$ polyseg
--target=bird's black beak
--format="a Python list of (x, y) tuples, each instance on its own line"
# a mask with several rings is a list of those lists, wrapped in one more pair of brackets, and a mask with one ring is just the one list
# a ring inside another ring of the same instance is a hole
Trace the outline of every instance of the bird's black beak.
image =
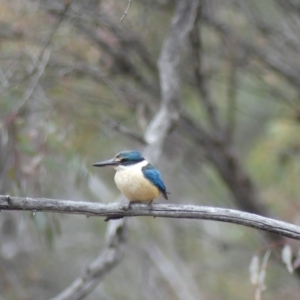
[(119, 165), (118, 164), (117, 160), (116, 162), (115, 159), (110, 159), (105, 161), (94, 163), (93, 166), (98, 167), (113, 166)]

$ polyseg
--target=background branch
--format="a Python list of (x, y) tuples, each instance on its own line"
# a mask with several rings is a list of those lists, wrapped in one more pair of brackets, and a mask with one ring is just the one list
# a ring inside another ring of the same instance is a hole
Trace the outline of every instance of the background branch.
[(289, 223), (253, 214), (231, 209), (208, 207), (192, 205), (158, 204), (153, 204), (150, 210), (147, 205), (139, 204), (133, 205), (131, 210), (126, 210), (123, 204), (117, 203), (106, 204), (78, 201), (59, 200), (42, 198), (30, 198), (3, 196), (0, 196), (0, 210), (11, 210), (56, 212), (60, 213), (79, 214), (89, 216), (123, 217), (142, 216), (162, 217), (173, 218), (197, 219), (210, 220), (233, 223), (262, 230), (274, 233), (287, 237), (300, 240), (300, 227)]
[(124, 220), (118, 220), (110, 224), (110, 228), (107, 233), (106, 244), (100, 255), (87, 267), (82, 276), (77, 278), (74, 282), (61, 293), (55, 297), (50, 300), (73, 300), (82, 299), (94, 289), (99, 283), (99, 278), (101, 278), (111, 270), (122, 259), (126, 240), (126, 227), (122, 225)]
[[(159, 0), (132, 2), (125, 20), (118, 22), (129, 1), (77, 1), (67, 0), (15, 1), (3, 0), (0, 6), (6, 17), (1, 23), (0, 78), (1, 105), (0, 120), (0, 195), (9, 195), (79, 200), (84, 199), (100, 203), (119, 202), (115, 197), (116, 190), (112, 181), (113, 170), (94, 171), (90, 163), (126, 149), (137, 149), (160, 170), (167, 188), (172, 194), (169, 203), (231, 208), (272, 219), (298, 224), (300, 190), (297, 186), (300, 150), (298, 135), (300, 118), (299, 39), (300, 14), (292, 0), (256, 1), (250, 0), (217, 1), (189, 0), (163, 1)], [(279, 288), (265, 290), (269, 299), (296, 298), (299, 294), (300, 264), (299, 243), (269, 231), (257, 230), (215, 222), (200, 222), (165, 218), (127, 218), (105, 223), (104, 218), (116, 218), (114, 209), (102, 219), (77, 216), (38, 212), (35, 217), (33, 212), (22, 213), (23, 209), (0, 212), (0, 289), (4, 298), (11, 299), (53, 299), (75, 299), (79, 298), (116, 299), (199, 299), (209, 295), (215, 298), (236, 298), (255, 289), (244, 276), (252, 256), (258, 259), (257, 273), (267, 273), (267, 285)], [(104, 237), (112, 234), (117, 240), (119, 231), (124, 231), (127, 223), (130, 233), (130, 243), (113, 250)], [(262, 256), (266, 249), (273, 251), (266, 270), (262, 268)], [(288, 280), (286, 267), (295, 273)], [(119, 263), (123, 253), (126, 248), (126, 259)], [(182, 217), (190, 218), (191, 211), (187, 211)], [(193, 217), (205, 218), (207, 212)], [(118, 270), (108, 274), (114, 265)], [(119, 221), (118, 231), (112, 230)]]
[(127, 14), (131, 4), (131, 0), (128, 0), (128, 4), (126, 9), (124, 13), (119, 21), (120, 22), (122, 22), (125, 17)]
[[(142, 140), (147, 142), (147, 146), (143, 151), (145, 156), (153, 162), (158, 161), (161, 153), (165, 138), (178, 117), (178, 107), (180, 86), (178, 66), (180, 61), (180, 46), (187, 36), (192, 27), (195, 16), (195, 9), (199, 3), (198, 0), (194, 0), (192, 3), (178, 2), (170, 33), (167, 37), (161, 52), (159, 63), (159, 67), (161, 82), (162, 97), (161, 106), (156, 115), (154, 116), (147, 129)], [(95, 288), (103, 276), (114, 266), (119, 262), (122, 257), (124, 240), (124, 234), (127, 228), (125, 220), (118, 220), (118, 230), (115, 229), (114, 222), (110, 222), (107, 232), (111, 236), (111, 240), (123, 241), (115, 243), (108, 244), (83, 275), (78, 278), (60, 294), (51, 300), (81, 299)], [(98, 44), (104, 45), (94, 33), (81, 23), (76, 23), (77, 27), (87, 33), (87, 35), (96, 40)], [(119, 213), (114, 209), (107, 215), (107, 219), (117, 216), (122, 216), (122, 204), (117, 204)], [(128, 60), (127, 64), (131, 69), (138, 81), (142, 82), (142, 76), (135, 71), (133, 65)], [(65, 208), (70, 207), (70, 213), (76, 213), (75, 205), (81, 202), (74, 202), (75, 207), (71, 208), (67, 200)], [(83, 208), (84, 214), (89, 216), (95, 215), (92, 211), (88, 212)], [(62, 201), (58, 207), (64, 207)], [(117, 52), (118, 59), (123, 59)], [(10, 204), (13, 200), (6, 198)], [(123, 233), (119, 238), (118, 231)], [(143, 81), (145, 86), (150, 86)], [(110, 49), (109, 53), (115, 53)], [(46, 202), (42, 200), (41, 204)], [(28, 204), (27, 197), (26, 203)]]
[(194, 27), (191, 33), (190, 38), (191, 45), (192, 47), (193, 57), (195, 61), (194, 72), (196, 80), (198, 91), (200, 95), (202, 103), (203, 103), (213, 128), (217, 132), (221, 132), (221, 126), (217, 109), (210, 92), (210, 90), (207, 79), (207, 75), (204, 68), (204, 53), (201, 28), (202, 30), (202, 6), (200, 6), (198, 10), (197, 18), (195, 20)]

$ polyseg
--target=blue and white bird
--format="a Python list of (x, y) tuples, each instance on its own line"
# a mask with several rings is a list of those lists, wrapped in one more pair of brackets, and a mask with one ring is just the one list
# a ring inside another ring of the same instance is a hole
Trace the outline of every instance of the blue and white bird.
[(114, 179), (118, 188), (121, 192), (130, 202), (130, 204), (136, 202), (147, 202), (150, 206), (153, 200), (161, 194), (166, 199), (168, 199), (166, 188), (162, 179), (161, 174), (156, 168), (143, 158), (141, 152), (133, 150), (131, 151), (123, 151), (117, 154), (111, 159), (93, 164), (93, 166), (100, 167), (109, 166), (113, 166), (117, 172), (116, 171)]

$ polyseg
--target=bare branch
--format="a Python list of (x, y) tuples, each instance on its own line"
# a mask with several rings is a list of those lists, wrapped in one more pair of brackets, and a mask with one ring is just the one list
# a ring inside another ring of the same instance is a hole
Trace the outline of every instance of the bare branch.
[(198, 91), (201, 96), (201, 99), (207, 112), (208, 116), (213, 127), (217, 133), (220, 133), (221, 129), (219, 118), (217, 111), (217, 108), (212, 98), (206, 77), (203, 64), (204, 58), (204, 54), (203, 43), (201, 35), (202, 17), (202, 7), (200, 7), (197, 16), (195, 20), (193, 31), (191, 32), (190, 39), (193, 54), (195, 61), (194, 71), (197, 82)]
[[(174, 17), (170, 35), (167, 38), (161, 54), (160, 63), (161, 84), (163, 93), (162, 104), (160, 109), (151, 122), (146, 131), (144, 138), (149, 143), (143, 152), (146, 156), (151, 157), (151, 161), (157, 161), (162, 150), (163, 142), (174, 123), (174, 115), (178, 115), (177, 106), (180, 97), (178, 96), (180, 89), (179, 85), (172, 85), (172, 77), (179, 78), (178, 66), (180, 59), (180, 47), (184, 39), (192, 26), (195, 7), (199, 0), (195, 0), (191, 3), (186, 4), (185, 1), (179, 1), (177, 5), (177, 9)], [(110, 254), (105, 249), (94, 262), (97, 272), (93, 272), (96, 276), (88, 276), (89, 272), (75, 280), (70, 286), (53, 300), (67, 300), (80, 299), (85, 295), (92, 291), (104, 274), (112, 268), (120, 259), (115, 257), (115, 259), (110, 261), (109, 268), (105, 268), (105, 264), (102, 264), (102, 260), (110, 260)], [(69, 213), (78, 213), (75, 207), (79, 204), (84, 202), (73, 202), (74, 207), (68, 206), (72, 203), (63, 201), (58, 205), (52, 206), (70, 209)], [(123, 214), (117, 214), (114, 208), (112, 212), (106, 215), (107, 219), (118, 217), (123, 217)], [(118, 230), (124, 231), (127, 226), (123, 221)], [(89, 209), (82, 213), (85, 215), (96, 215)], [(122, 204), (113, 204), (117, 205), (119, 213), (122, 213)], [(14, 202), (12, 198), (3, 197), (10, 203)], [(110, 221), (108, 232), (109, 232), (114, 223)], [(87, 28), (80, 25), (81, 29), (87, 32)], [(92, 32), (88, 31), (88, 35), (95, 37)], [(50, 202), (41, 200), (39, 204)], [(103, 43), (97, 38), (96, 39), (103, 47)], [(134, 74), (137, 74), (134, 67), (132, 69)], [(37, 211), (41, 209), (34, 208), (33, 211)], [(116, 231), (111, 235), (116, 237)], [(88, 203), (92, 206), (97, 203)], [(27, 197), (25, 203), (29, 204)], [(166, 66), (168, 72), (163, 68)], [(135, 78), (141, 79), (139, 75)], [(131, 63), (129, 66), (133, 66)]]
[[(187, 270), (186, 265), (177, 257), (176, 261), (176, 265), (172, 263), (169, 257), (165, 256), (163, 252), (155, 244), (150, 247), (145, 247), (143, 248), (162, 275), (172, 288), (174, 292), (179, 300), (184, 299), (196, 299), (201, 300), (203, 298), (199, 289), (198, 285), (189, 270)], [(183, 277), (186, 280), (182, 280)]]
[[(79, 3), (72, 3), (72, 9), (67, 11), (67, 16), (72, 23), (75, 18), (77, 24), (81, 22), (84, 24), (97, 24), (97, 26), (109, 29), (111, 34), (121, 43), (117, 53), (115, 48), (111, 47), (103, 40), (101, 40), (102, 46), (99, 44), (107, 54), (116, 59), (116, 54), (125, 56), (128, 60), (128, 48), (131, 51), (135, 51), (155, 78), (157, 75), (157, 70), (153, 55), (148, 48), (143, 42), (138, 34), (133, 32), (131, 27), (129, 31), (129, 29), (110, 18), (109, 13), (102, 8), (101, 10), (89, 11), (85, 11)], [(46, 6), (44, 2), (41, 7), (54, 14), (61, 15), (63, 12), (63, 8), (60, 2), (50, 1)], [(99, 41), (99, 35), (95, 34), (98, 38)]]
[(55, 34), (63, 21), (68, 11), (72, 1), (70, 0), (66, 0), (64, 3), (64, 8), (60, 15), (59, 19), (58, 20), (52, 29), (50, 33), (45, 41), (41, 51), (38, 57), (38, 61), (40, 57), (43, 56), (44, 51), (48, 48)]
[(143, 137), (144, 136), (142, 136), (128, 128), (124, 126), (117, 121), (105, 118), (105, 123), (111, 127), (112, 128), (124, 135), (138, 142), (143, 145), (146, 145), (146, 143)]
[(282, 77), (294, 87), (298, 91), (300, 91), (300, 76), (297, 69), (293, 64), (292, 66), (283, 62), (282, 57), (271, 49), (268, 51), (255, 46), (254, 44), (242, 39), (238, 39), (226, 24), (220, 22), (210, 15), (206, 14), (207, 15), (203, 15), (203, 19), (208, 25), (212, 27), (222, 36), (235, 39), (237, 42), (236, 44), (242, 52), (246, 53), (250, 56), (256, 57), (265, 65), (270, 69), (274, 71)]
[(225, 143), (222, 143), (212, 137), (196, 122), (189, 117), (189, 116), (182, 113), (182, 124), (186, 132), (187, 132), (194, 137), (194, 141), (203, 147), (206, 152), (207, 158), (215, 167), (233, 195), (236, 205), (243, 210), (256, 214), (268, 216), (268, 210), (261, 200), (255, 184), (245, 171), (239, 158), (234, 148)]
[(31, 81), (28, 87), (20, 101), (16, 108), (14, 110), (13, 114), (17, 114), (22, 107), (24, 106), (31, 96), (38, 84), (40, 79), (44, 72), (50, 56), (50, 49), (45, 49), (45, 51), (43, 51), (42, 59), (39, 65), (35, 66), (34, 67), (35, 71), (33, 72), (35, 73), (31, 80)]
[(149, 81), (143, 74), (140, 69), (136, 65), (135, 63), (130, 60), (126, 52), (121, 49), (117, 49), (111, 46), (102, 38), (101, 38), (93, 28), (91, 28), (86, 24), (75, 18), (74, 19), (70, 19), (70, 23), (81, 33), (87, 37), (110, 56), (114, 59), (114, 71), (119, 73), (126, 74), (130, 74), (133, 79), (147, 91), (152, 95), (156, 95), (155, 91), (156, 87), (156, 82)]
[(236, 124), (236, 107), (237, 101), (236, 97), (237, 93), (237, 72), (238, 70), (236, 55), (234, 47), (230, 47), (232, 48), (228, 50), (231, 52), (231, 56), (229, 61), (230, 67), (229, 65), (229, 70), (230, 74), (229, 75), (227, 99), (228, 104), (227, 115), (227, 121), (226, 140), (228, 144), (232, 144), (234, 141), (234, 136)]
[(122, 220), (118, 220), (110, 224), (110, 229), (108, 232), (106, 239), (106, 244), (100, 255), (89, 265), (81, 277), (77, 278), (71, 285), (60, 294), (50, 300), (73, 300), (82, 299), (92, 290), (99, 284), (99, 278), (101, 278), (106, 274), (122, 259), (124, 250), (124, 246), (126, 239), (126, 226), (122, 226), (125, 220), (123, 218)]
[(186, 40), (193, 26), (196, 17), (199, 4), (199, 0), (195, 0), (191, 1), (177, 1), (176, 8), (171, 27), (170, 32), (163, 44), (158, 63), (162, 98), (160, 109), (149, 125), (145, 135), (145, 140), (154, 147), (148, 147), (147, 152), (148, 155), (159, 156), (159, 151), (157, 151), (163, 147), (157, 145), (161, 144), (175, 123), (178, 121), (179, 117), (180, 81), (180, 74), (179, 70), (181, 50), (182, 45)]
[(45, 198), (13, 197), (0, 195), (0, 210), (4, 210), (37, 211), (52, 212), (83, 215), (90, 216), (102, 216), (120, 218), (124, 217), (143, 216), (174, 218), (194, 219), (211, 220), (237, 224), (279, 234), (279, 235), (298, 240), (300, 240), (300, 227), (289, 223), (237, 210), (220, 208), (191, 205), (159, 204), (155, 204), (149, 209), (148, 205), (140, 204), (133, 205), (131, 209), (119, 203), (104, 204), (100, 203), (79, 201), (58, 200)]
[(124, 18), (125, 18), (127, 14), (131, 4), (131, 0), (128, 0), (128, 4), (126, 9), (124, 13), (119, 21), (120, 22), (122, 22)]
[(108, 86), (111, 90), (118, 98), (120, 100), (124, 102), (125, 96), (123, 92), (120, 89), (109, 77), (109, 76), (98, 67), (91, 66), (85, 65), (81, 63), (74, 63), (74, 62), (70, 65), (64, 63), (56, 62), (53, 61), (53, 65), (69, 67), (73, 70), (72, 71), (85, 74), (95, 78), (98, 80), (100, 80)]

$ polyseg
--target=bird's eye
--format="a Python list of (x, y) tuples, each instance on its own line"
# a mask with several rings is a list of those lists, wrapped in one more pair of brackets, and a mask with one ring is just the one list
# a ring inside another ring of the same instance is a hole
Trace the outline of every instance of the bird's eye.
[(123, 158), (119, 161), (124, 162), (128, 161), (128, 159), (127, 158)]

